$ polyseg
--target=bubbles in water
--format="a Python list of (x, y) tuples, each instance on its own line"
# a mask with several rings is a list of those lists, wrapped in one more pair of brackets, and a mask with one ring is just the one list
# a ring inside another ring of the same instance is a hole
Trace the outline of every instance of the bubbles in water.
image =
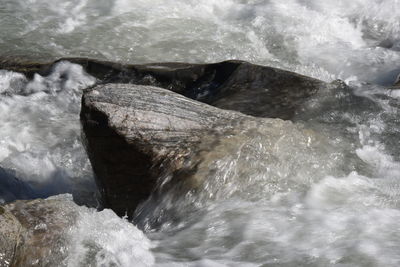
[(124, 0), (102, 1), (92, 0), (54, 1), (50, 2), (41, 0), (28, 2), (19, 0), (6, 0), (0, 22), (4, 34), (0, 41), (0, 48), (4, 54), (25, 55), (42, 58), (66, 56), (84, 56), (137, 63), (163, 61), (212, 62), (233, 59), (240, 59), (262, 64), (285, 68), (328, 81), (339, 78), (346, 80), (351, 77), (386, 84), (392, 83), (399, 73), (400, 17), (395, 11), (398, 5), (397, 0), (382, 1), (378, 0), (337, 1), (335, 2), (315, 0), (311, 1), (291, 0), (283, 2), (278, 0), (264, 1), (243, 1), (235, 0), (213, 1), (208, 0), (194, 1), (128, 1)]
[(29, 196), (34, 197), (43, 197), (58, 193), (73, 192), (80, 192), (74, 196), (88, 194), (93, 194), (95, 188), (91, 168), (79, 137), (80, 133), (79, 112), (81, 91), (80, 90), (94, 83), (95, 79), (85, 74), (81, 66), (65, 62), (59, 62), (54, 67), (51, 73), (45, 77), (35, 74), (34, 79), (28, 82), (22, 74), (5, 71), (0, 72), (0, 80), (3, 85), (2, 89), (7, 95), (0, 96), (0, 103), (1, 133), (0, 166), (4, 168), (4, 175), (12, 176), (30, 189)]
[(98, 212), (95, 210), (81, 207), (76, 225), (70, 229), (70, 244), (68, 250), (67, 266), (116, 266), (125, 267), (136, 266), (140, 267), (153, 266), (154, 262), (154, 257), (150, 251), (152, 245), (145, 235), (133, 225), (127, 221), (118, 217), (115, 213), (110, 210), (105, 210)]
[(18, 93), (21, 89), (22, 88), (26, 86), (27, 81), (26, 77), (22, 74), (10, 71), (4, 70), (0, 70), (0, 78), (1, 76), (0, 83), (0, 94), (11, 94)]
[(245, 265), (323, 266), (330, 265), (359, 266), (396, 266), (400, 261), (396, 251), (400, 245), (396, 220), (400, 216), (398, 199), (400, 184), (400, 165), (398, 161), (399, 151), (389, 149), (393, 142), (398, 143), (398, 130), (391, 136), (385, 135), (398, 128), (392, 126), (399, 114), (398, 104), (388, 99), (390, 92), (378, 86), (367, 87), (361, 83), (352, 88), (343, 86), (328, 88), (310, 99), (295, 118), (295, 123), (267, 119), (257, 127), (243, 128), (241, 134), (224, 138), (200, 164), (196, 175), (207, 177), (198, 191), (179, 196), (174, 190), (158, 199), (151, 199), (138, 210), (137, 222), (148, 231), (151, 238), (159, 242), (155, 252), (158, 259), (163, 264), (184, 262), (190, 266), (197, 266), (202, 259), (211, 265), (231, 266), (233, 262)]

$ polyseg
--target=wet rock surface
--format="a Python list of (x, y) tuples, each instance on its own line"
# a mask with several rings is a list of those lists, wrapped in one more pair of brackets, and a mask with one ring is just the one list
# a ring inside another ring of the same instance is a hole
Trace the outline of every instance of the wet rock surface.
[(4, 207), (0, 206), (0, 262), (0, 266), (3, 267), (9, 266), (13, 263), (16, 251), (21, 241), (20, 233), (22, 228), (21, 224), (19, 222), (15, 216), (7, 210)]
[(64, 250), (66, 241), (65, 235), (69, 228), (74, 224), (76, 217), (74, 210), (75, 203), (56, 198), (40, 199), (28, 201), (17, 201), (0, 207), (0, 266), (54, 266), (55, 261), (61, 263), (65, 256)]

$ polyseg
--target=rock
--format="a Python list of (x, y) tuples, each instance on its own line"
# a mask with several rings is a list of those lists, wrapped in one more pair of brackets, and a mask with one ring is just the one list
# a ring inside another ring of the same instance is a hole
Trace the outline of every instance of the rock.
[(7, 210), (0, 205), (0, 267), (4, 267), (9, 266), (13, 263), (15, 254), (16, 254), (16, 249), (18, 248), (21, 241), (20, 238), (20, 234), (22, 227), (17, 219)]
[(163, 63), (158, 63), (142, 65), (123, 65), (94, 61), (84, 61), (77, 59), (68, 60), (82, 65), (88, 73), (107, 83), (130, 83), (144, 85), (152, 85), (170, 90), (199, 101), (221, 108), (239, 111), (243, 113), (255, 116), (289, 119), (293, 116), (295, 111), (304, 100), (318, 91), (319, 87), (328, 86), (324, 82), (294, 73), (269, 67), (256, 65), (241, 61), (228, 61), (212, 64)]
[[(296, 110), (307, 98), (315, 93), (322, 87), (327, 86), (327, 84), (317, 80), (290, 72), (281, 70), (274, 68), (255, 65), (245, 62), (224, 62), (213, 65), (206, 66), (208, 69), (212, 67), (216, 69), (206, 71), (209, 82), (194, 86), (183, 94), (189, 97), (212, 105), (220, 108), (238, 111), (252, 116), (273, 118), (290, 119), (292, 118)], [(228, 75), (219, 75), (226, 67), (227, 63), (235, 66), (234, 71)], [(220, 76), (223, 76), (222, 81), (218, 82)]]
[(43, 75), (49, 74), (54, 66), (58, 62), (65, 60), (81, 65), (87, 73), (98, 79), (99, 83), (129, 83), (141, 85), (152, 85), (170, 90), (199, 101), (213, 105), (217, 107), (239, 111), (243, 113), (255, 116), (288, 119), (292, 118), (295, 112), (305, 99), (317, 92), (319, 88), (329, 86), (321, 81), (294, 73), (270, 67), (256, 65), (241, 61), (228, 61), (211, 64), (165, 63), (156, 63), (140, 65), (124, 64), (81, 58), (66, 58), (49, 63), (39, 63), (4, 60), (0, 60), (0, 68), (21, 72), (31, 78), (36, 73)]
[(211, 148), (213, 143), (218, 141), (217, 136), (233, 133), (247, 116), (236, 112), (222, 110), (190, 99), (157, 87), (120, 84), (97, 85), (90, 89), (85, 90), (82, 102), (81, 120), (85, 137), (87, 150), (103, 196), (105, 207), (111, 207), (118, 215), (131, 215), (138, 204), (149, 196), (155, 189), (159, 177), (164, 177), (163, 183), (170, 179), (175, 180), (185, 179), (185, 184), (191, 187), (196, 181), (188, 179), (195, 170), (196, 162), (194, 155)]
[(61, 198), (54, 197), (45, 200), (41, 199), (26, 201), (20, 200), (4, 206), (0, 206), (0, 266), (54, 266), (55, 261), (60, 263), (66, 255), (63, 251), (66, 243), (66, 236), (65, 234), (74, 223), (76, 218), (76, 205), (71, 201), (67, 201)]

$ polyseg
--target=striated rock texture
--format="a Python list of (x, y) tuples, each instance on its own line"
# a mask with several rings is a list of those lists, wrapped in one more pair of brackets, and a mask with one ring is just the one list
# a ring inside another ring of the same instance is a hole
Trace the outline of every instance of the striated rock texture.
[(106, 207), (110, 207), (121, 216), (127, 212), (130, 216), (138, 204), (149, 196), (157, 187), (157, 181), (164, 183), (172, 179), (184, 181), (183, 186), (193, 187), (196, 181), (189, 179), (197, 164), (195, 155), (212, 148), (214, 142), (218, 141), (218, 135), (233, 134), (248, 117), (240, 113), (222, 110), (196, 101), (157, 87), (120, 84), (107, 84), (96, 86), (84, 92), (82, 103), (81, 119), (86, 140), (86, 145), (93, 168), (96, 174)]
[(81, 58), (67, 58), (48, 63), (44, 63), (4, 60), (0, 60), (0, 69), (6, 69), (21, 72), (31, 78), (36, 73), (43, 75), (49, 74), (56, 63), (60, 61), (65, 60), (81, 65), (87, 73), (98, 79), (99, 83), (129, 83), (141, 85), (152, 85), (170, 90), (191, 98), (217, 107), (239, 111), (250, 115), (275, 118), (290, 119), (306, 98), (317, 92), (319, 88), (327, 86), (324, 82), (298, 74), (270, 67), (256, 65), (242, 61), (228, 61), (211, 64), (167, 63), (157, 63), (140, 65), (124, 64)]
[(65, 256), (64, 252), (65, 248), (66, 238), (65, 234), (74, 223), (76, 218), (75, 205), (70, 201), (68, 202), (62, 199), (55, 198), (45, 199), (47, 200), (40, 199), (28, 201), (18, 201), (0, 207), (0, 266), (54, 266), (55, 262), (61, 262)]

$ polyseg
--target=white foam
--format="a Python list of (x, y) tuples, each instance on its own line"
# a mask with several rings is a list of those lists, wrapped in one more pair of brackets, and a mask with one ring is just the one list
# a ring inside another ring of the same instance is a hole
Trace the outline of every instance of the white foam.
[[(37, 74), (33, 80), (28, 82), (23, 75), (4, 71), (0, 73), (0, 81), (9, 87), (5, 90), (9, 93), (23, 94), (27, 96), (15, 95), (0, 97), (0, 118), (1, 128), (0, 142), (1, 146), (0, 153), (0, 166), (6, 169), (15, 170), (16, 174), (19, 179), (32, 185), (36, 190), (36, 196), (47, 196), (55, 193), (94, 190), (94, 184), (90, 165), (85, 152), (79, 139), (80, 134), (79, 111), (81, 89), (94, 83), (95, 79), (85, 74), (81, 66), (65, 62), (59, 62), (48, 76), (43, 77)], [(10, 77), (16, 77), (19, 82), (17, 87), (10, 84)], [(85, 183), (87, 188), (78, 189)]]
[(10, 48), (7, 41), (0, 42), (0, 48), (16, 51), (31, 51), (38, 55), (49, 53), (55, 56), (78, 55), (134, 62), (174, 61), (209, 62), (230, 59), (240, 59), (290, 69), (325, 80), (341, 79), (346, 80), (377, 81), (381, 83), (390, 83), (398, 73), (390, 73), (398, 68), (399, 57), (398, 48), (400, 44), (399, 15), (394, 11), (398, 5), (397, 0), (381, 1), (377, 0), (337, 1), (333, 2), (316, 0), (309, 1), (291, 0), (283, 2), (278, 0), (267, 1), (211, 0), (189, 1), (143, 1), (115, 0), (111, 1), (85, 0), (64, 1), (58, 0), (49, 2), (42, 0), (28, 2), (19, 0), (10, 3), (17, 18), (31, 15), (35, 19), (14, 21), (11, 17), (2, 25), (19, 24), (18, 30), (5, 27), (2, 31), (12, 39), (25, 38)]
[(27, 81), (26, 77), (22, 74), (10, 71), (4, 70), (0, 70), (0, 94), (3, 93), (11, 93), (9, 94), (17, 93), (24, 87), (26, 86)]
[(378, 145), (366, 145), (356, 150), (356, 154), (366, 163), (373, 167), (374, 171), (378, 177), (400, 177), (400, 163), (393, 160), (393, 157), (382, 152), (383, 148)]
[(83, 88), (87, 87), (95, 82), (95, 78), (92, 77), (86, 74), (83, 69), (82, 66), (64, 61), (61, 61), (54, 66), (52, 71), (50, 75), (43, 77), (39, 74), (35, 74), (33, 80), (29, 82), (23, 92), (27, 94), (43, 91), (54, 93), (64, 90), (68, 90), (76, 93)]
[(112, 266), (127, 267), (136, 266), (140, 267), (153, 266), (154, 262), (154, 257), (150, 251), (152, 244), (141, 231), (127, 221), (118, 217), (115, 213), (110, 210), (105, 210), (98, 212), (93, 209), (89, 209), (81, 207), (77, 223), (70, 229), (70, 244), (68, 250), (67, 266), (75, 267), (76, 266)]

